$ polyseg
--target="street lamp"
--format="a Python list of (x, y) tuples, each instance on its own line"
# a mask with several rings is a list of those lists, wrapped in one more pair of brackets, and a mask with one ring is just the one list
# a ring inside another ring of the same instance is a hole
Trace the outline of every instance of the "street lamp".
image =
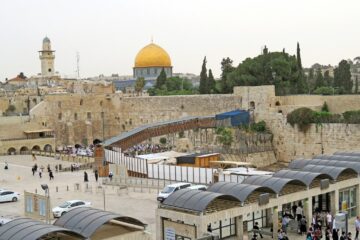
[(41, 188), (45, 191), (46, 201), (47, 199), (46, 208), (46, 223), (50, 224), (50, 193), (49, 188), (47, 184), (41, 184)]

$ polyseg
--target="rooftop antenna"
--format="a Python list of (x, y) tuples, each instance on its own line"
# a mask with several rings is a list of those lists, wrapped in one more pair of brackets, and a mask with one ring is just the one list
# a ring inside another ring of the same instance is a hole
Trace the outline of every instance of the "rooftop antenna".
[(77, 68), (77, 72), (76, 70), (77, 74), (77, 79), (80, 79), (80, 68), (79, 64), (80, 60), (80, 55), (78, 51), (76, 54)]

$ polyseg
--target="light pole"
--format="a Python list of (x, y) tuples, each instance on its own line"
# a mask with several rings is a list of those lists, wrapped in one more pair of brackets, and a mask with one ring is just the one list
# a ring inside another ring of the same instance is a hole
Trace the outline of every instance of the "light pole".
[(46, 201), (46, 223), (50, 224), (50, 193), (49, 188), (47, 184), (41, 184), (41, 188), (45, 191)]

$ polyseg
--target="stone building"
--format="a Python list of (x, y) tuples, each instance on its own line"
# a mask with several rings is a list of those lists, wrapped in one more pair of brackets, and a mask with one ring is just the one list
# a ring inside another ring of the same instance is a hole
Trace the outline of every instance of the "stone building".
[(159, 75), (163, 68), (168, 78), (172, 76), (172, 69), (171, 60), (169, 55), (164, 49), (157, 45), (153, 43), (151, 43), (140, 50), (136, 56), (135, 60), (135, 64), (133, 70), (133, 74), (135, 79), (142, 77), (146, 80), (156, 79)]
[(41, 61), (41, 75), (44, 77), (50, 77), (54, 75), (55, 73), (54, 63), (55, 55), (54, 53), (55, 51), (51, 49), (51, 43), (49, 38), (47, 37), (46, 36), (43, 40), (42, 46), (42, 50), (39, 51), (39, 57)]

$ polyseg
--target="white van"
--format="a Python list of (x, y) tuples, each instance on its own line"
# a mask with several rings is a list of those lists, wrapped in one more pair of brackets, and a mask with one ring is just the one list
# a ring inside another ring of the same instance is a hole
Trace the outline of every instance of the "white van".
[(158, 201), (162, 202), (169, 196), (176, 191), (182, 189), (190, 187), (192, 185), (189, 183), (174, 183), (176, 184), (171, 184), (166, 186), (159, 194), (157, 198)]
[(205, 185), (193, 185), (187, 188), (189, 189), (196, 190), (200, 190), (204, 191), (207, 190), (207, 186)]

